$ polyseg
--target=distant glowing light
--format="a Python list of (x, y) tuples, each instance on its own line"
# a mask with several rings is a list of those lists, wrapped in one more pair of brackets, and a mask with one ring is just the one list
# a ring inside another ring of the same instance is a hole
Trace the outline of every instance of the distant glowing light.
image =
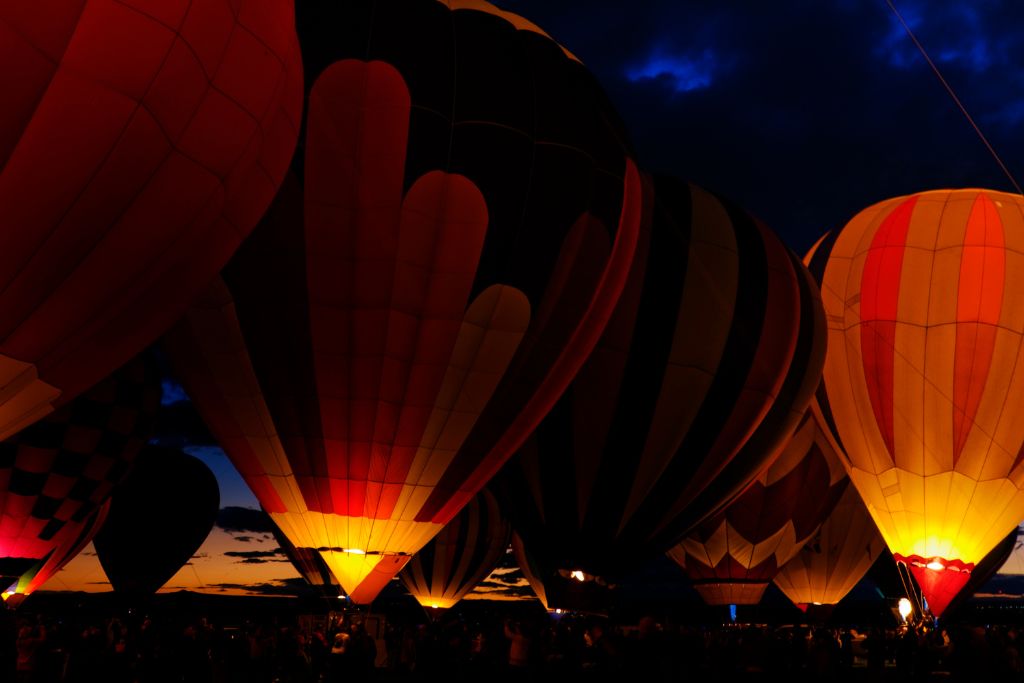
[(555, 611), (556, 614), (562, 614), (563, 612), (563, 610), (559, 608), (556, 608)]
[(579, 570), (575, 570), (570, 573), (571, 578), (575, 579), (580, 582), (585, 582), (585, 575), (583, 571)]
[(940, 571), (945, 569), (945, 566), (940, 562), (936, 560), (933, 560), (925, 566), (929, 569), (936, 571)]
[(913, 610), (911, 602), (908, 598), (904, 597), (899, 600), (898, 605), (898, 609), (899, 613), (905, 622), (909, 617)]

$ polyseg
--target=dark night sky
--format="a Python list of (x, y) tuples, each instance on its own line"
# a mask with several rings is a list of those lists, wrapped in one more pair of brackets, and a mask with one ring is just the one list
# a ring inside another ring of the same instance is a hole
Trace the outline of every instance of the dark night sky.
[[(625, 119), (643, 166), (694, 181), (738, 202), (774, 228), (800, 253), (825, 231), (840, 226), (860, 209), (886, 198), (925, 189), (977, 186), (1010, 191), (1010, 184), (882, 0), (839, 0), (774, 3), (661, 0), (500, 0), (496, 3), (537, 23), (592, 68)], [(977, 0), (970, 2), (895, 0), (896, 5), (1014, 175), (1024, 174), (1024, 149), (1018, 142), (1017, 130), (1024, 117), (1024, 18), (1018, 0)]]

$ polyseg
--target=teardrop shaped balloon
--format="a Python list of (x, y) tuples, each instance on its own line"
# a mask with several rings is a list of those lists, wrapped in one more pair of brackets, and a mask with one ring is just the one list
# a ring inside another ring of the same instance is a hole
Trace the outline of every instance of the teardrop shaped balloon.
[(704, 190), (672, 178), (658, 177), (645, 186), (645, 216), (637, 256), (626, 288), (604, 336), (568, 391), (491, 485), (537, 568), (550, 607), (578, 609), (568, 596), (581, 594), (574, 577), (592, 577), (607, 586), (678, 543), (691, 528), (729, 503), (775, 457), (797, 425), (817, 384), (824, 355), (824, 320), (816, 289), (805, 269), (772, 232), (740, 208)]
[(988, 189), (937, 190), (886, 200), (859, 213), (836, 236), (826, 259), (821, 289), (829, 322), (830, 338), (824, 378), (830, 409), (848, 458), (847, 469), (893, 554), (914, 573), (936, 617), (968, 580), (972, 568), (1024, 518), (1024, 422), (1018, 418), (1024, 404), (1024, 310), (1018, 304), (1024, 297), (1024, 198)]
[(189, 302), (207, 285), (263, 214), (283, 177), (294, 149), (301, 116), (302, 68), (295, 31), (293, 0), (205, 0), (201, 2), (159, 2), (83, 0), (77, 2), (0, 4), (0, 73), (4, 74), (0, 104), (0, 332), (0, 438), (6, 438), (84, 392), (149, 345), (179, 318)]
[(0, 584), (6, 587), (79, 536), (94, 514), (110, 496), (113, 489), (128, 473), (137, 455), (151, 435), (162, 394), (158, 369), (149, 357), (140, 356), (62, 408), (0, 443)]
[(596, 342), (622, 289), (635, 247), (640, 214), (639, 179), (617, 117), (587, 69), (537, 28), (484, 2), (440, 3), (435, 0), (356, 0), (342, 3), (299, 3), (297, 18), (308, 84), (304, 137), (291, 176), (261, 225), (223, 272), (223, 281), (196, 303), (166, 344), (185, 388), (264, 508), (297, 547), (317, 548), (354, 602), (367, 603), (463, 507), (525, 439), (565, 388)]
[(848, 484), (841, 463), (812, 415), (808, 413), (781, 453), (765, 472), (757, 477), (748, 489), (721, 513), (708, 519), (668, 553), (684, 569), (705, 602), (712, 605), (757, 604), (779, 569), (796, 556), (836, 505)]
[(511, 527), (500, 512), (495, 498), (486, 490), (481, 490), (474, 499), (425, 546), (415, 554), (399, 575), (404, 586), (420, 605), (431, 610), (443, 610), (454, 606), (492, 572), (506, 552), (511, 539)]
[(107, 520), (93, 540), (99, 561), (115, 591), (137, 596), (155, 593), (195, 554), (213, 528), (219, 509), (219, 488), (215, 476), (201, 460), (180, 451), (148, 444), (136, 460), (133, 470), (112, 496)]

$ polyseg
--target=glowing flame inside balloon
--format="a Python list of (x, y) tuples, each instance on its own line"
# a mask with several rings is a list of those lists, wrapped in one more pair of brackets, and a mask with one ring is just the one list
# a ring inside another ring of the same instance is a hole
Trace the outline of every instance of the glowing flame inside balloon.
[(899, 600), (898, 605), (898, 609), (899, 613), (905, 622), (909, 617), (913, 610), (912, 605), (909, 599), (904, 597)]
[(927, 568), (936, 571), (940, 571), (945, 569), (945, 566), (940, 562), (936, 560), (933, 560), (926, 565)]
[(585, 575), (583, 571), (579, 570), (575, 570), (570, 573), (570, 576), (580, 582), (585, 582)]

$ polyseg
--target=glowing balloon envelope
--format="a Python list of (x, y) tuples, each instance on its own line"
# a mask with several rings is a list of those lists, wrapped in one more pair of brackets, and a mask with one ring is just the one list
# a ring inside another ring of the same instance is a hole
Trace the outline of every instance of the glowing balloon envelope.
[(527, 22), (482, 2), (445, 4), (430, 0), (299, 3), (297, 20), (309, 88), (302, 154), (267, 217), (223, 272), (223, 281), (195, 305), (167, 343), (183, 382), (208, 424), (271, 517), (296, 547), (317, 549), (355, 603), (368, 602), (462, 508), (524, 440), (562, 392), (596, 343), (622, 290), (634, 252), (641, 210), (640, 181), (616, 116), (589, 72), (560, 46)]
[(1024, 199), (1016, 195), (979, 189), (933, 191), (887, 200), (862, 211), (812, 257), (825, 263), (821, 289), (830, 331), (824, 382), (831, 413), (848, 458), (848, 472), (896, 559), (910, 566), (936, 617), (967, 581), (973, 568), (1024, 516), (1024, 344), (1024, 224)]

